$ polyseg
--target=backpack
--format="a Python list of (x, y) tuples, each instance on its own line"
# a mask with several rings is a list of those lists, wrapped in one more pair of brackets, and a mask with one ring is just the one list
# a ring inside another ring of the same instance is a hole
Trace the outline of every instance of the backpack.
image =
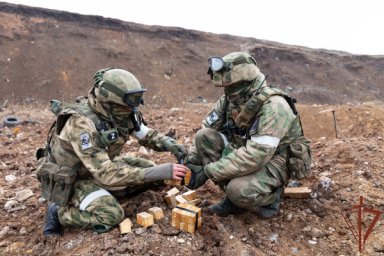
[[(66, 122), (71, 115), (71, 114), (58, 115), (63, 110), (63, 106), (67, 107), (59, 101), (53, 100), (51, 103), (51, 111), (58, 117), (49, 130), (47, 138), (46, 147), (44, 148), (39, 148), (36, 152), (36, 157), (38, 162), (37, 167), (37, 177), (41, 184), (42, 196), (45, 200), (51, 201), (60, 206), (66, 206), (72, 195), (77, 175), (77, 171), (78, 167), (70, 167), (56, 164), (50, 155), (50, 147), (49, 145), (54, 132), (61, 131)], [(72, 106), (68, 104), (68, 107)]]

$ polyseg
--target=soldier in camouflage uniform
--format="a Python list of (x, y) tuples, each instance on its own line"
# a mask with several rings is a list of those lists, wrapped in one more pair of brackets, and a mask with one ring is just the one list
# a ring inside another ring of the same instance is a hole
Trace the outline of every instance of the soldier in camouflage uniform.
[[(64, 103), (57, 101), (51, 101), (51, 108), (58, 118), (49, 133), (46, 148), (38, 150), (38, 175), (43, 187), (43, 195), (48, 193), (47, 199), (59, 198), (58, 203), (49, 204), (44, 231), (45, 236), (62, 235), (62, 226), (92, 227), (98, 232), (104, 232), (120, 223), (125, 218), (123, 209), (115, 197), (111, 195), (110, 191), (127, 189), (132, 191), (154, 181), (168, 179), (181, 180), (185, 175), (187, 168), (183, 165), (169, 163), (158, 165), (151, 161), (144, 159), (119, 155), (124, 145), (131, 136), (137, 139), (140, 144), (158, 151), (171, 151), (179, 161), (187, 154), (185, 148), (173, 139), (147, 126), (137, 108), (143, 101), (142, 94), (146, 91), (133, 74), (125, 70), (117, 69), (104, 69), (97, 72), (94, 77), (94, 86), (90, 91), (87, 98), (75, 104)], [(66, 189), (67, 184), (70, 188), (71, 196), (66, 200), (60, 200), (67, 194)], [(62, 169), (49, 173), (49, 168), (55, 169), (51, 166), (58, 166)], [(60, 176), (65, 169), (63, 183), (59, 184)], [(52, 188), (48, 185), (53, 184), (53, 191), (44, 191), (45, 187)], [(72, 172), (75, 176), (67, 175)]]
[(264, 74), (260, 72), (253, 57), (243, 52), (235, 52), (222, 57), (210, 57), (208, 71), (215, 86), (224, 87), (224, 94), (217, 102), (203, 122), (203, 129), (199, 130), (195, 136), (194, 145), (188, 154), (186, 162), (188, 167), (192, 170), (192, 178), (189, 186), (195, 189), (202, 185), (209, 179), (220, 186), (226, 192), (226, 197), (219, 203), (208, 207), (209, 212), (224, 216), (245, 209), (267, 218), (275, 215), (278, 211), (282, 189), (290, 176), (287, 167), (287, 145), (303, 134), (300, 121), (296, 113), (285, 98), (289, 99), (288, 95), (279, 90), (267, 86)]

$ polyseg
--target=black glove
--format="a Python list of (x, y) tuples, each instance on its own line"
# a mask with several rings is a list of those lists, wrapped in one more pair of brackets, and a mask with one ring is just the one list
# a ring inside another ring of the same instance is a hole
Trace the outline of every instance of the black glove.
[(179, 163), (187, 154), (187, 151), (183, 145), (179, 144), (173, 139), (169, 137), (169, 138), (164, 141), (163, 143), (165, 148), (173, 154), (174, 154)]
[(191, 189), (196, 189), (205, 184), (208, 179), (209, 179), (205, 173), (204, 170), (204, 166), (189, 164), (185, 165), (191, 170), (191, 176), (189, 184), (186, 186)]

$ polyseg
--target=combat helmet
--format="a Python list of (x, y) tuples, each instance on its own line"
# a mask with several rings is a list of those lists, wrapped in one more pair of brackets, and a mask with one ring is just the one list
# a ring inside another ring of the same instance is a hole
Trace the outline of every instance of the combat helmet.
[(244, 81), (253, 81), (257, 76), (260, 71), (257, 66), (256, 60), (249, 54), (244, 52), (234, 52), (222, 57), (224, 58), (214, 56), (208, 59), (209, 66), (208, 73), (211, 77), (215, 86), (220, 87), (226, 87), (237, 84)]
[(95, 95), (98, 100), (103, 104), (115, 104), (125, 106), (129, 106), (133, 108), (137, 107), (141, 104), (143, 104), (143, 93), (146, 91), (135, 76), (131, 73), (125, 70), (121, 69), (103, 69), (96, 72), (93, 78), (94, 82), (95, 90)]

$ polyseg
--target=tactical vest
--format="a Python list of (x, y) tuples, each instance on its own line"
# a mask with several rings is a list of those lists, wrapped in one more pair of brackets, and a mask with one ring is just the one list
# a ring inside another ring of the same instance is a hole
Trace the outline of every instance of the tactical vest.
[[(90, 119), (94, 124), (98, 132), (97, 136), (98, 140), (98, 146), (105, 149), (111, 160), (119, 154), (127, 140), (129, 139), (129, 136), (138, 126), (139, 128), (142, 121), (141, 113), (137, 111), (132, 112), (131, 117), (127, 123), (128, 133), (125, 134), (114, 127), (112, 123), (104, 120), (97, 115), (88, 105), (87, 100), (84, 100), (76, 104), (67, 103), (56, 101), (51, 101), (51, 111), (57, 115), (56, 125), (51, 133), (52, 138), (48, 138), (53, 144), (57, 143), (58, 138), (54, 138), (60, 133), (68, 119), (74, 114), (78, 113)], [(77, 164), (74, 160), (80, 161), (73, 151), (71, 146), (66, 142), (61, 140), (58, 145), (52, 145), (48, 142), (47, 144), (51, 146), (51, 151), (57, 151), (57, 153), (53, 152), (53, 155), (59, 155), (65, 158), (65, 152), (59, 152), (61, 151), (65, 151), (69, 154), (68, 159), (55, 159), (56, 162), (59, 161), (67, 164), (71, 162), (70, 166), (73, 166)], [(134, 124), (133, 119), (138, 123)]]
[[(62, 140), (59, 136), (64, 126), (70, 117), (75, 114), (80, 114), (92, 120), (98, 132), (98, 146), (105, 149), (111, 159), (118, 155), (129, 137), (129, 134), (135, 129), (135, 125), (131, 122), (128, 122), (128, 134), (121, 134), (108, 122), (96, 115), (88, 105), (86, 100), (73, 104), (53, 100), (51, 103), (51, 111), (58, 117), (51, 127), (48, 133), (46, 146), (45, 150), (41, 148), (35, 153), (38, 160), (37, 174), (42, 186), (42, 197), (48, 200), (52, 201), (61, 206), (65, 206), (72, 195), (74, 183), (80, 177), (87, 177), (89, 174), (86, 168), (82, 165), (81, 161), (77, 156), (69, 142)], [(133, 115), (138, 115), (137, 120), (141, 120), (141, 115), (137, 113), (133, 113)]]
[(233, 119), (233, 109), (228, 109), (229, 102), (225, 97), (224, 102), (224, 123), (219, 130), (230, 136), (234, 141), (238, 142), (243, 141), (241, 144), (245, 145), (246, 140), (250, 139), (251, 133), (256, 127), (251, 127), (252, 125), (255, 126), (254, 122), (258, 113), (263, 105), (270, 97), (278, 95), (284, 97), (290, 106), (294, 114), (297, 116), (298, 114), (294, 104), (296, 101), (287, 94), (280, 89), (268, 87), (264, 87), (259, 93), (253, 94), (249, 100), (247, 100), (239, 113), (236, 113), (236, 117)]
[[(231, 113), (227, 110), (228, 106), (227, 100), (225, 98), (225, 109), (224, 113), (226, 117), (226, 121), (224, 125), (223, 130), (228, 132), (235, 143), (243, 147), (257, 129), (256, 117), (262, 106), (270, 97), (278, 95), (285, 98), (296, 117), (293, 121), (286, 137), (282, 138), (275, 154), (286, 152), (287, 154), (287, 163), (288, 169), (292, 178), (300, 179), (305, 177), (310, 173), (311, 165), (311, 155), (310, 140), (304, 136), (299, 114), (295, 106), (296, 100), (278, 88), (264, 87), (259, 93), (252, 95), (250, 99), (246, 102), (240, 112), (233, 121), (231, 118)], [(295, 137), (291, 135), (295, 133)]]

